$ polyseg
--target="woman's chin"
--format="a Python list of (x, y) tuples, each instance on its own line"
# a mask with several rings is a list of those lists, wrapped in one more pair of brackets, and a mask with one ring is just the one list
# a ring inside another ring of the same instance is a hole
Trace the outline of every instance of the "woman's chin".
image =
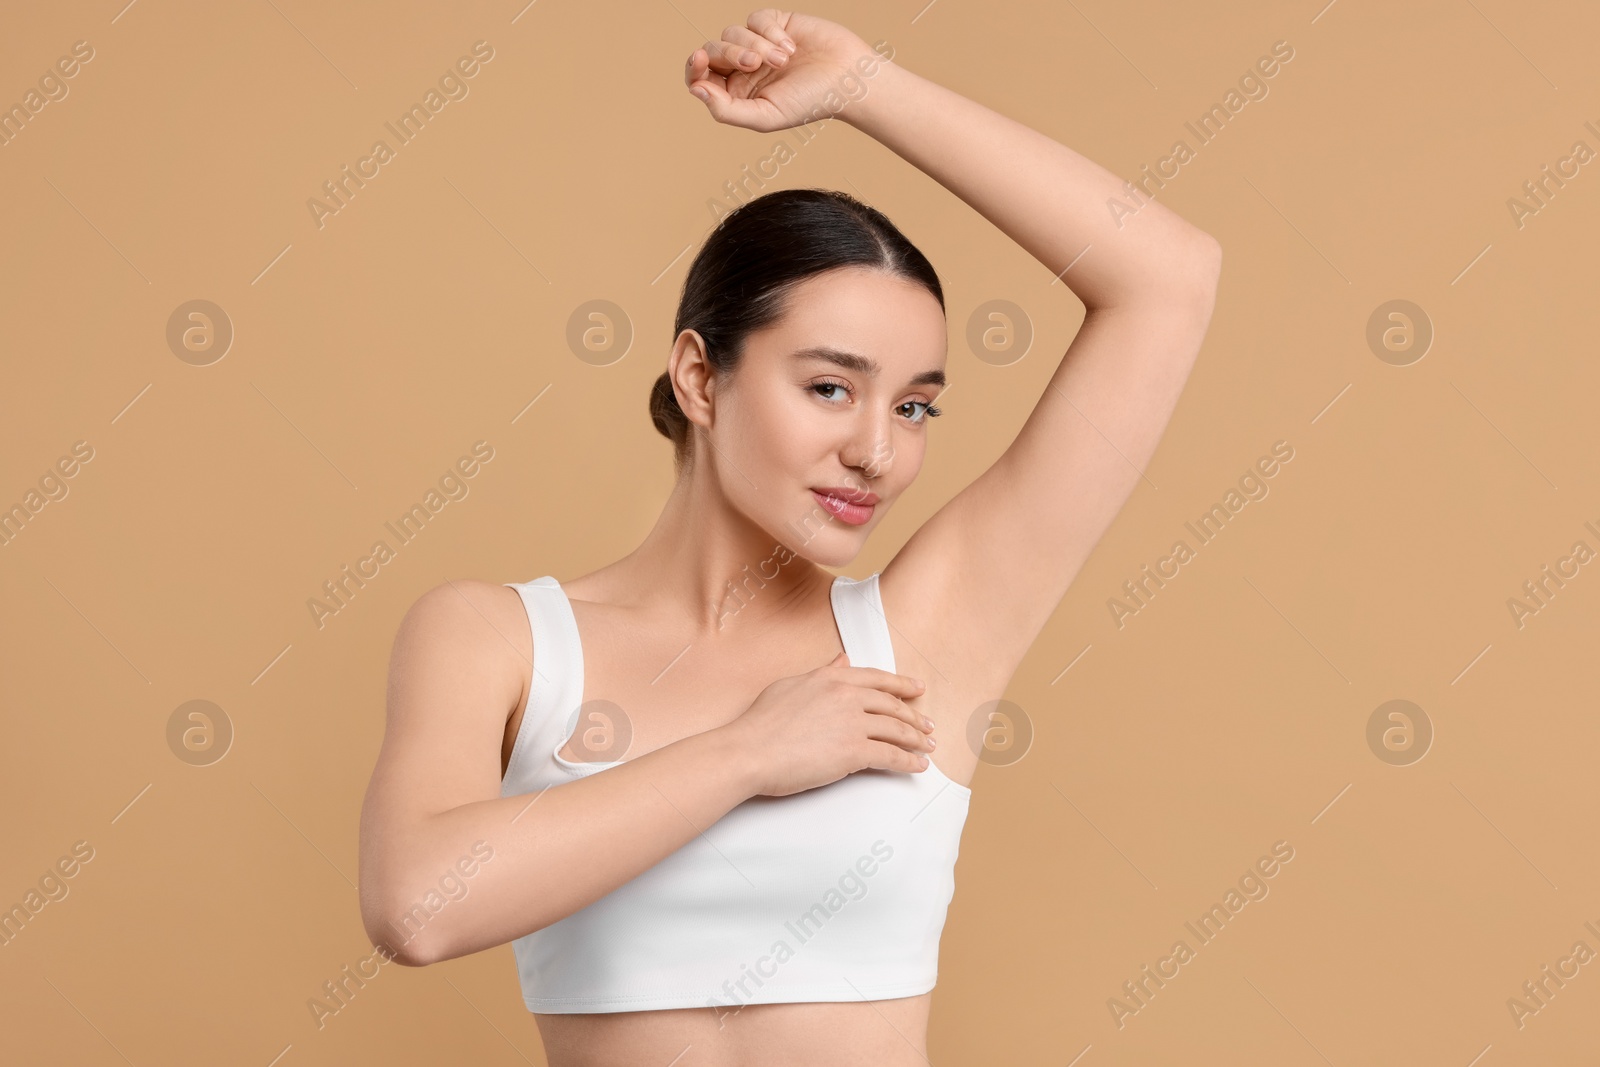
[(866, 532), (870, 527), (846, 527), (839, 524), (831, 524), (802, 545), (790, 546), (790, 552), (819, 566), (834, 568), (847, 566), (859, 555), (866, 539)]

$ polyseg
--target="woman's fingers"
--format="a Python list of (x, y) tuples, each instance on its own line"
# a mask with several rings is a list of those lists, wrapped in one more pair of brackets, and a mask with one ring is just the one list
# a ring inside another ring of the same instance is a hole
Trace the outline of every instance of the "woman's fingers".
[(937, 745), (932, 737), (896, 718), (882, 714), (868, 714), (864, 724), (867, 738), (894, 744), (909, 751), (920, 753), (931, 752)]
[(847, 667), (840, 669), (831, 663), (828, 667), (838, 670), (841, 679), (856, 685), (875, 688), (902, 698), (908, 699), (921, 695), (925, 689), (923, 683), (908, 676), (875, 668), (861, 667)]
[(710, 41), (690, 55), (685, 67), (685, 83), (691, 93), (704, 102), (712, 116), (720, 122), (758, 130), (784, 128), (784, 116), (771, 101), (750, 90), (758, 83), (764, 83), (788, 66), (799, 45), (786, 30), (793, 13), (777, 9), (761, 9), (751, 14), (746, 26), (730, 25), (723, 30), (722, 40)]
[(796, 43), (789, 35), (786, 28), (791, 13), (771, 8), (754, 11), (747, 21), (748, 28), (792, 55), (797, 49)]
[(873, 740), (868, 742), (870, 751), (868, 767), (893, 771), (904, 771), (914, 773), (927, 769), (931, 761), (924, 755), (912, 753), (890, 743)]
[[(784, 66), (797, 47), (782, 29), (779, 12), (769, 9), (752, 16), (750, 28), (734, 25), (726, 27), (720, 40), (708, 41), (690, 57), (686, 83), (690, 85), (704, 77), (706, 71), (714, 71), (725, 76), (738, 72), (753, 73), (765, 63), (777, 68)], [(768, 27), (768, 34), (756, 29), (757, 24)], [(769, 16), (763, 20), (757, 16)]]
[(753, 72), (761, 66), (761, 53), (745, 44), (727, 40), (707, 41), (701, 48), (707, 53), (709, 68), (725, 75), (737, 72)]
[(690, 56), (685, 68), (685, 84), (691, 87), (700, 82), (708, 82), (725, 88), (725, 77), (711, 69), (710, 60), (704, 48), (697, 50)]
[(698, 84), (715, 84), (725, 89), (726, 76), (716, 70), (712, 59), (706, 48), (702, 47), (691, 54), (685, 68), (685, 84), (692, 88)]
[[(725, 83), (725, 73), (717, 69), (718, 64), (714, 62), (706, 47), (702, 47), (691, 54), (686, 65), (685, 82), (690, 85), (703, 80), (714, 80)], [(727, 64), (722, 62), (721, 67), (727, 68)]]
[[(740, 26), (729, 26), (724, 30), (722, 40), (731, 47), (734, 59), (739, 62), (741, 70), (752, 71), (763, 62), (781, 68), (788, 60), (790, 52), (774, 41), (750, 29)], [(752, 55), (757, 57), (755, 63), (749, 59)]]
[(714, 119), (724, 123), (742, 125), (734, 120), (745, 115), (751, 108), (753, 102), (746, 100), (736, 100), (728, 90), (725, 78), (713, 72), (691, 84), (690, 92), (703, 101)]
[(902, 728), (915, 731), (918, 745), (922, 745), (931, 738), (932, 729), (931, 720), (899, 699), (876, 690), (866, 689), (860, 691), (859, 701), (862, 711), (892, 725), (883, 728)]
[(759, 108), (752, 107), (748, 101), (736, 101), (728, 86), (728, 78), (739, 73), (751, 74), (762, 67), (762, 61), (757, 53), (727, 41), (709, 42), (691, 56), (685, 82), (692, 93), (706, 103), (714, 118), (722, 122), (733, 122), (741, 117), (747, 125)]

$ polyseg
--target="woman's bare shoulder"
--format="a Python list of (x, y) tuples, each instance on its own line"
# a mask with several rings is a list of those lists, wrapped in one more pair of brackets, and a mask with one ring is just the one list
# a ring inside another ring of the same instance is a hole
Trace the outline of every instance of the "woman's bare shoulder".
[(502, 723), (516, 705), (531, 673), (533, 648), (531, 626), (519, 592), (506, 583), (466, 578), (445, 580), (420, 595), (409, 608), (396, 633), (392, 664), (397, 682), (422, 682), (424, 690), (467, 685), (481, 697), (505, 697), (492, 701)]
[(532, 633), (520, 593), (509, 584), (470, 578), (445, 580), (426, 591), (413, 602), (402, 624), (424, 632), (425, 636), (482, 641), (498, 635), (521, 647)]
[(508, 719), (521, 702), (531, 668), (531, 631), (516, 590), (495, 582), (467, 579), (443, 580), (416, 598), (397, 626), (389, 666), (384, 737), (373, 772), (364, 817), (380, 838), (388, 827), (498, 795), (502, 768), (500, 753)]

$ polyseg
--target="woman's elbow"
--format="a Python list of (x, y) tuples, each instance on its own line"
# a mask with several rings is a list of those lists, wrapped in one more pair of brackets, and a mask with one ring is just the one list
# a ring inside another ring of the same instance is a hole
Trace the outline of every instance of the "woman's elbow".
[(492, 923), (494, 916), (474, 913), (466, 904), (450, 904), (450, 898), (432, 899), (437, 893), (404, 901), (393, 899), (363, 905), (362, 917), (365, 930), (375, 948), (392, 961), (408, 967), (423, 967), (473, 953), (503, 943), (502, 939), (486, 932), (484, 923)]
[(1220, 273), (1223, 256), (1221, 242), (1205, 231), (1195, 230), (1194, 250), (1186, 257), (1182, 271), (1182, 280), (1186, 286), (1210, 298), (1214, 297)]
[(408, 910), (388, 909), (376, 914), (363, 914), (364, 924), (367, 935), (376, 950), (392, 961), (408, 967), (421, 967), (447, 959), (452, 955), (444, 944), (443, 931), (429, 921), (429, 913), (418, 904)]
[(1222, 247), (1216, 239), (1206, 232), (1197, 230), (1192, 246), (1172, 270), (1173, 294), (1203, 324), (1208, 324), (1214, 308), (1218, 290), (1222, 258)]
[(410, 967), (421, 967), (451, 957), (445, 942), (443, 923), (420, 901), (400, 901), (392, 893), (363, 885), (361, 895), (361, 917), (366, 934), (375, 949), (391, 961)]

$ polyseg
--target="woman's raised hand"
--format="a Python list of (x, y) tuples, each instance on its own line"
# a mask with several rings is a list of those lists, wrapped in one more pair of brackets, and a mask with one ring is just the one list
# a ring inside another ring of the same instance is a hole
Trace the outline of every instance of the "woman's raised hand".
[(717, 729), (738, 740), (738, 747), (757, 774), (756, 795), (784, 796), (831, 783), (857, 771), (872, 768), (916, 773), (928, 767), (927, 753), (933, 751), (932, 722), (906, 703), (924, 694), (923, 684), (906, 676), (872, 668), (851, 667), (843, 651), (827, 665), (803, 674), (779, 679), (767, 687), (741, 716)]
[(718, 41), (710, 41), (690, 55), (686, 63), (685, 82), (690, 91), (704, 100), (713, 118), (722, 123), (762, 132), (781, 130), (830, 116), (835, 109), (825, 104), (830, 92), (842, 102), (849, 88), (861, 81), (856, 62), (866, 54), (882, 61), (865, 41), (841, 25), (817, 17), (775, 9), (761, 9), (751, 13), (745, 26), (729, 25)]

